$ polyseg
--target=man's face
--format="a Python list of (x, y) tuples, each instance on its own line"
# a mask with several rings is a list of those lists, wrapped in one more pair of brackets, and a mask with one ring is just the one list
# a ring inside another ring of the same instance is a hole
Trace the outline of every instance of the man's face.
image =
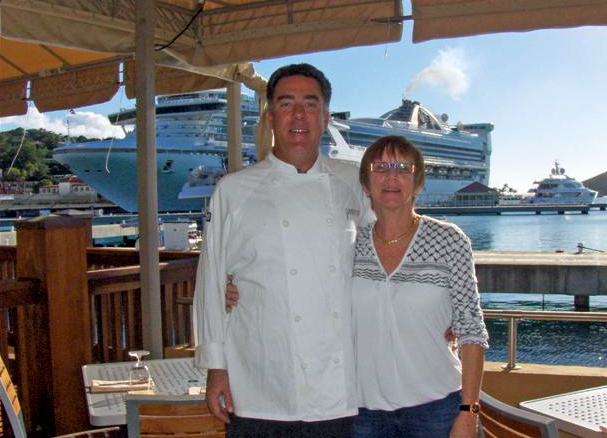
[(319, 84), (315, 79), (299, 75), (281, 78), (275, 88), (269, 117), (275, 137), (274, 154), (280, 159), (296, 167), (299, 172), (307, 172), (313, 165), (318, 157), (321, 138), (328, 125), (329, 115), (324, 102)]

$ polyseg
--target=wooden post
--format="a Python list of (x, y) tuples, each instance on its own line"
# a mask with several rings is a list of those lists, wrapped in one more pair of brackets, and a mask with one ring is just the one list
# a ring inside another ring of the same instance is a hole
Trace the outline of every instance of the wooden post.
[(237, 81), (236, 83), (229, 83), (226, 88), (227, 92), (228, 110), (228, 170), (231, 173), (242, 169), (242, 134), (241, 85)]
[(152, 358), (162, 358), (163, 353), (160, 279), (159, 268), (159, 257), (157, 171), (156, 131), (154, 94), (155, 85), (154, 46), (155, 0), (139, 0), (135, 2), (136, 22), (135, 34), (136, 38), (136, 61), (137, 139), (138, 206), (141, 284), (142, 322), (144, 348), (150, 351)]
[[(50, 375), (51, 385), (48, 390), (51, 396), (52, 404), (50, 408), (54, 414), (56, 433), (63, 434), (90, 428), (81, 370), (81, 366), (92, 361), (91, 323), (87, 277), (87, 260), (86, 251), (90, 236), (89, 223), (86, 219), (74, 217), (48, 216), (17, 222), (17, 278), (39, 278), (43, 290), (47, 292), (50, 362), (30, 359), (29, 367), (38, 367), (38, 374)], [(37, 343), (39, 339), (30, 339), (29, 343)]]

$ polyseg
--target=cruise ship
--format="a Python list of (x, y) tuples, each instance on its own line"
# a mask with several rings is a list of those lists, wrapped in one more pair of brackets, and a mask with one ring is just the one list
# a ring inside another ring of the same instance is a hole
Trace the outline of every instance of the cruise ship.
[[(416, 102), (404, 99), (400, 106), (377, 118), (349, 118), (348, 113), (334, 113), (329, 127), (322, 141), (322, 152), (333, 159), (359, 164), (365, 149), (377, 138), (386, 135), (402, 135), (418, 146), (424, 155), (427, 175), (425, 188), (418, 198), (418, 204), (430, 204), (446, 199), (458, 190), (476, 181), (486, 185), (489, 179), (491, 147), (490, 134), (494, 125), (483, 123), (450, 125), (446, 115), (437, 116)], [(158, 198), (158, 212), (193, 212), (202, 210), (211, 194), (215, 183), (226, 172), (227, 142), (227, 97), (224, 89), (158, 97), (156, 108)], [(68, 168), (107, 199), (129, 212), (137, 212), (136, 163), (136, 137), (133, 128), (135, 121), (135, 110), (131, 109), (108, 115), (111, 122), (125, 128), (126, 138), (66, 144), (53, 150), (53, 157)], [(258, 105), (254, 97), (242, 94), (242, 107), (243, 165), (256, 163), (254, 135), (259, 113)]]

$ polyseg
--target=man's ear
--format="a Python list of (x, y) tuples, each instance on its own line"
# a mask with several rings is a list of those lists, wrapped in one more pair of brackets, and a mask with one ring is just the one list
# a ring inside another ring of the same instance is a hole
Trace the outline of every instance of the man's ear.
[(368, 197), (370, 193), (368, 187), (367, 188), (366, 184), (361, 184), (362, 189), (364, 193), (365, 193)]

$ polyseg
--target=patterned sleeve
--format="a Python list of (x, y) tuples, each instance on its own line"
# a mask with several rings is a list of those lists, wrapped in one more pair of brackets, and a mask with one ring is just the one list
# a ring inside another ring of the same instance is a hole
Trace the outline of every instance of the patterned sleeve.
[(477, 344), (486, 349), (488, 348), (488, 336), (480, 304), (480, 297), (477, 286), (474, 263), (470, 241), (462, 231), (453, 227), (449, 232), (451, 238), (446, 240), (450, 247), (449, 254), (451, 255), (450, 268), (449, 287), (453, 312), (452, 329), (458, 338), (460, 344)]

